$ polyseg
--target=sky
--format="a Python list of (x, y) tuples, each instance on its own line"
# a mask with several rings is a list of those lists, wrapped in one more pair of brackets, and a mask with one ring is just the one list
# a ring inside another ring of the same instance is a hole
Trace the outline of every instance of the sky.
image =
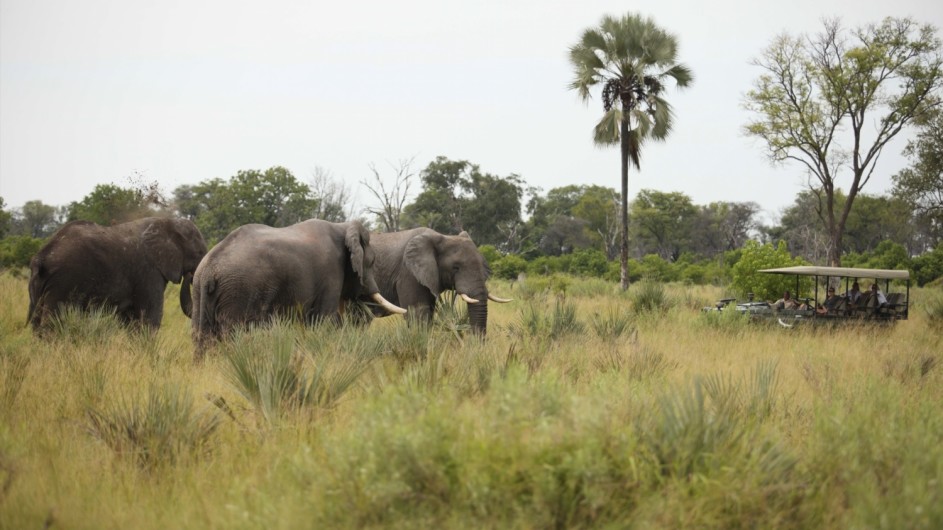
[[(56, 206), (80, 200), (98, 184), (159, 183), (163, 191), (246, 170), (285, 166), (303, 183), (322, 171), (349, 185), (361, 208), (372, 199), (361, 182), (372, 180), (371, 165), (390, 183), (396, 167), (408, 159), (417, 172), (438, 156), (475, 163), (484, 172), (503, 177), (514, 174), (544, 191), (569, 184), (595, 184), (619, 189), (619, 148), (599, 148), (592, 143), (592, 129), (603, 113), (597, 92), (587, 105), (568, 87), (574, 76), (567, 52), (585, 29), (597, 26), (604, 15), (642, 14), (678, 38), (679, 60), (694, 72), (694, 84), (682, 91), (670, 86), (666, 95), (676, 115), (669, 141), (643, 145), (641, 171), (630, 171), (630, 196), (643, 188), (686, 193), (697, 205), (717, 201), (755, 201), (773, 221), (807, 183), (799, 165), (771, 166), (760, 142), (741, 133), (749, 118), (742, 99), (762, 71), (751, 63), (777, 35), (818, 33), (825, 18), (840, 17), (846, 27), (878, 22), (886, 16), (908, 16), (943, 29), (943, 2), (932, 0), (659, 1), (417, 0), (343, 2), (270, 0), (264, 2), (179, 0), (0, 0), (0, 194), (9, 209), (34, 199)], [(879, 194), (890, 190), (892, 175), (908, 165), (901, 153), (907, 139), (904, 135), (887, 147), (865, 192)]]

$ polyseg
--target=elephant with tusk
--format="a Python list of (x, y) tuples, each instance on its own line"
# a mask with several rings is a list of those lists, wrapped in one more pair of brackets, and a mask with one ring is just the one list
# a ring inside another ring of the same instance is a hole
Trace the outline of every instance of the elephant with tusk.
[(208, 250), (200, 230), (189, 219), (150, 217), (112, 226), (103, 226), (87, 221), (72, 221), (60, 228), (31, 260), (30, 266), (28, 322), (36, 332), (45, 327), (51, 317), (55, 317), (64, 306), (72, 305), (85, 309), (100, 307), (113, 310), (123, 323), (156, 331), (161, 325), (165, 289), (168, 282), (181, 283), (180, 302), (182, 312), (189, 317), (192, 311), (190, 282), (197, 266)]
[(194, 297), (194, 315), (192, 319), (192, 337), (196, 346), (195, 361), (201, 360), (209, 341), (219, 340), (235, 329), (269, 321), (274, 316), (297, 316), (309, 323), (328, 319), (339, 324), (346, 304), (365, 296), (386, 312), (402, 314), (407, 311), (392, 304), (381, 296), (374, 277), (374, 251), (371, 244), (371, 235), (360, 222), (333, 223), (313, 218), (288, 227), (276, 228), (258, 224), (244, 225), (233, 231), (210, 251), (197, 269), (193, 279)]
[[(486, 262), (467, 232), (462, 232), (456, 236), (444, 235), (428, 228), (418, 228), (399, 232), (372, 234), (371, 245), (377, 254), (374, 268), (377, 284), (383, 297), (395, 304), (409, 310), (408, 317), (432, 321), (438, 296), (444, 291), (451, 290), (467, 303), (470, 323), (474, 333), (486, 335), (488, 312), (488, 302), (505, 303), (512, 301), (489, 294), (486, 283), (490, 273)], [(375, 306), (372, 311), (375, 316), (389, 316), (389, 312)]]

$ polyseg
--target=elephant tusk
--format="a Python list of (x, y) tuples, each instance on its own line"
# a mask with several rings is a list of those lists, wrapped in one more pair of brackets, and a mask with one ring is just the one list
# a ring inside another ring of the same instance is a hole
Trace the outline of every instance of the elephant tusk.
[(467, 295), (463, 293), (460, 293), (460, 296), (466, 303), (471, 304), (475, 304), (479, 302), (479, 300), (472, 298)]
[(494, 302), (499, 303), (508, 303), (512, 301), (513, 301), (513, 299), (509, 299), (497, 297), (493, 295), (489, 294), (488, 299)]
[(407, 310), (395, 305), (388, 301), (378, 293), (374, 293), (371, 297), (373, 301), (374, 301), (390, 313), (403, 314), (407, 313)]

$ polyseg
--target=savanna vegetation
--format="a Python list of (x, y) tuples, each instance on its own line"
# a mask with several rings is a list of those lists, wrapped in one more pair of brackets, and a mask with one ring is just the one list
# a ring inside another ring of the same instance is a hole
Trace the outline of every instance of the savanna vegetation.
[(407, 327), (401, 318), (381, 319), (368, 329), (304, 328), (285, 323), (247, 333), (194, 366), (187, 319), (173, 305), (175, 285), (168, 290), (164, 325), (153, 338), (126, 332), (108, 314), (68, 314), (44, 340), (25, 327), (26, 280), (0, 275), (0, 528), (109, 528), (473, 527), (938, 528), (943, 524), (943, 368), (943, 301), (937, 289), (914, 289), (911, 318), (894, 326), (804, 330), (754, 326), (729, 313), (701, 314), (698, 309), (723, 294), (719, 288), (640, 282), (623, 293), (615, 282), (559, 276), (496, 283), (495, 290), (517, 297), (514, 303), (494, 306), (486, 341), (466, 337), (462, 311), (443, 311), (431, 328)]
[[(394, 166), (392, 183), (373, 165), (362, 183), (378, 202), (357, 211), (348, 188), (320, 169), (305, 183), (283, 167), (246, 170), (164, 192), (156, 183), (101, 184), (70, 205), (0, 205), (0, 528), (399, 528), (943, 528), (943, 293), (943, 220), (940, 205), (940, 46), (933, 29), (903, 18), (846, 32), (832, 21), (816, 39), (778, 37), (756, 62), (764, 70), (746, 99), (754, 118), (746, 132), (764, 140), (774, 162), (797, 161), (816, 178), (770, 226), (759, 222), (760, 205), (750, 202), (695, 203), (683, 192), (642, 189), (629, 202), (628, 169), (638, 169), (642, 141), (665, 139), (671, 127), (665, 85), (684, 88), (694, 79), (676, 56), (676, 39), (639, 17), (606, 18), (570, 50), (579, 94), (601, 88), (604, 113), (592, 140), (620, 146), (622, 189), (574, 184), (545, 191), (528, 186), (522, 175), (492, 175), (470, 161), (437, 157), (416, 173), (408, 160)], [(66, 313), (44, 337), (36, 337), (26, 325), (28, 260), (57, 228), (75, 218), (110, 224), (150, 215), (174, 215), (193, 219), (211, 245), (242, 224), (288, 225), (311, 217), (342, 222), (360, 215), (377, 230), (392, 231), (425, 225), (450, 234), (468, 230), (491, 265), (493, 290), (517, 301), (491, 306), (487, 339), (472, 338), (462, 309), (440, 311), (429, 327), (407, 327), (400, 318), (381, 319), (369, 327), (306, 327), (286, 322), (240, 334), (194, 365), (188, 320), (176, 307), (178, 285), (168, 288), (163, 327), (150, 337), (126, 330), (108, 313)], [(700, 309), (725, 296), (777, 297), (784, 279), (757, 276), (757, 268), (840, 261), (844, 265), (912, 270), (910, 319), (890, 326), (789, 329), (747, 323), (735, 311), (702, 313)], [(895, 174), (892, 193), (872, 196), (863, 191), (884, 144), (909, 124), (919, 131), (904, 151), (911, 165)], [(857, 135), (865, 121), (881, 126), (873, 146), (842, 150), (839, 132)], [(660, 44), (652, 54), (632, 53), (615, 45), (640, 30)], [(810, 80), (785, 94), (775, 74)], [(843, 171), (852, 178), (845, 192), (836, 178)]]

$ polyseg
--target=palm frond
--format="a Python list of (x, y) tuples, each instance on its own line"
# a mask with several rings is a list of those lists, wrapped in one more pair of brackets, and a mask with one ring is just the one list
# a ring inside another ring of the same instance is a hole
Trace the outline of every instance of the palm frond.
[(640, 165), (641, 137), (638, 133), (637, 128), (629, 131), (628, 139), (629, 149), (628, 148), (629, 159), (633, 166), (638, 170), (640, 169)]
[(663, 76), (671, 77), (674, 80), (677, 87), (682, 88), (688, 87), (694, 80), (693, 72), (686, 66), (682, 64), (675, 64), (664, 72)]
[(597, 124), (594, 129), (594, 142), (598, 145), (611, 145), (620, 143), (620, 126), (623, 116), (622, 110), (617, 107), (614, 107), (606, 112), (601, 120)]

